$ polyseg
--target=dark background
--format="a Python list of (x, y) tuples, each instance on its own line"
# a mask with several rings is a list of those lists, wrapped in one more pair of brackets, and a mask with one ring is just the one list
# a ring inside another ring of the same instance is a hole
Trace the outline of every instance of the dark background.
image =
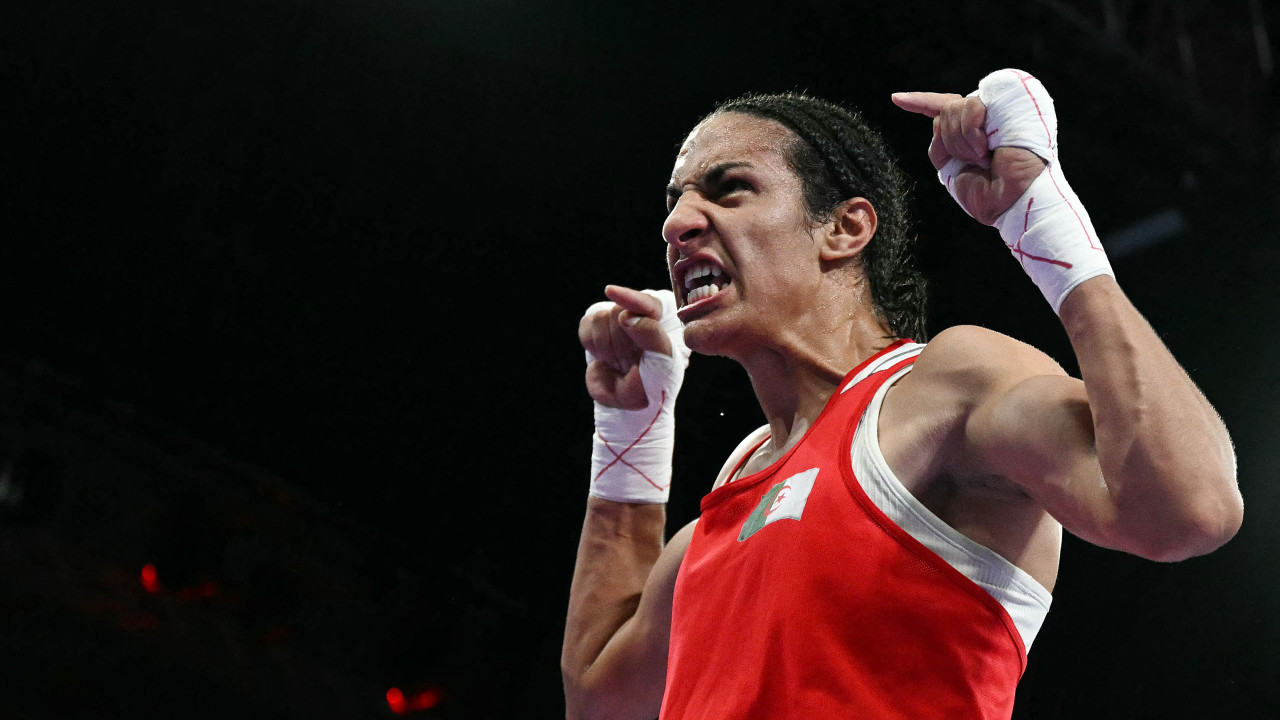
[[(930, 124), (893, 108), (888, 94), (911, 89), (969, 92), (989, 70), (1015, 66), (1037, 74), (1057, 99), (1063, 164), (1109, 249), (1120, 282), (1221, 413), (1235, 438), (1247, 521), (1238, 537), (1211, 557), (1161, 565), (1067, 540), (1055, 602), (1019, 691), (1016, 718), (1280, 718), (1277, 438), (1280, 432), (1280, 258), (1275, 233), (1280, 127), (1272, 62), (1280, 15), (1274, 2), (1104, 1), (648, 4), (643, 9), (580, 1), (324, 0), (122, 1), (20, 0), (0, 15), (4, 134), (0, 144), (5, 236), (0, 246), (0, 641), (5, 647), (0, 711), (11, 717), (387, 717), (393, 685), (438, 718), (562, 717), (557, 661), (568, 587), (586, 493), (591, 417), (575, 323), (607, 283), (663, 286), (662, 191), (679, 140), (715, 102), (748, 91), (802, 90), (857, 106), (883, 132), (914, 182), (921, 265), (934, 282), (930, 329), (979, 324), (1036, 344), (1074, 372), (1070, 349), (1054, 315), (990, 231), (967, 219), (938, 186), (925, 156)], [(730, 362), (694, 357), (681, 401), (671, 527), (690, 521), (724, 456), (761, 418), (744, 376)], [(146, 588), (137, 575), (144, 564), (158, 568), (159, 585)]]

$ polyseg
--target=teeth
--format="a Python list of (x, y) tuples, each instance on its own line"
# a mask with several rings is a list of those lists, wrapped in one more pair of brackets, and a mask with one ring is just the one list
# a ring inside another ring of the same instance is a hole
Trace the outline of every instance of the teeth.
[(684, 282), (687, 291), (696, 279), (703, 277), (710, 274), (714, 277), (720, 277), (724, 272), (718, 267), (709, 262), (704, 261), (696, 264), (687, 269), (685, 273)]
[(698, 287), (690, 291), (686, 299), (686, 305), (690, 305), (711, 297), (715, 295), (723, 289), (723, 287), (715, 284), (711, 284)]
[(709, 297), (715, 294), (716, 288), (713, 286), (702, 286), (695, 289), (690, 292), (687, 298), (687, 304), (693, 304)]

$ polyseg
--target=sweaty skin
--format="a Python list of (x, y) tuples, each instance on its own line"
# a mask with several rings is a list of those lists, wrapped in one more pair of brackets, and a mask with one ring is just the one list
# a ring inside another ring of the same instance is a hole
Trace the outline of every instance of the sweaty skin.
[[(908, 374), (887, 392), (879, 422), (880, 447), (893, 472), (923, 504), (958, 531), (997, 552), (1052, 590), (1063, 527), (1090, 542), (1157, 560), (1176, 560), (1212, 551), (1234, 535), (1243, 516), (1230, 441), (1218, 416), (1111, 277), (1102, 276), (1077, 286), (1059, 311), (1079, 363), (1083, 379), (1071, 378), (1050, 358), (1026, 344), (980, 327), (948, 328), (931, 341)], [(875, 208), (863, 198), (847, 199), (827, 221), (815, 223), (805, 214), (800, 184), (781, 151), (794, 136), (777, 122), (727, 112), (710, 118), (689, 134), (677, 157), (668, 190), (670, 213), (662, 231), (686, 342), (696, 352), (730, 357), (744, 366), (769, 426), (770, 439), (742, 467), (743, 476), (766, 468), (802, 437), (849, 370), (892, 341), (891, 333), (876, 320), (857, 262), (876, 231)], [(590, 499), (575, 571), (562, 660), (568, 718), (653, 718), (663, 695), (674, 582), (693, 527), (692, 523), (662, 546), (663, 508)], [(975, 164), (963, 198), (974, 216), (987, 216), (1020, 194), (1044, 165), (1025, 151), (1001, 148), (993, 157), (963, 139), (972, 132), (974, 112), (959, 95), (908, 93), (893, 98), (902, 108), (935, 118), (931, 160), (945, 162), (954, 150)], [(584, 345), (609, 346), (613, 373), (625, 378), (629, 359), (651, 343), (641, 324), (619, 333), (608, 318), (584, 318), (578, 332)], [(723, 280), (710, 298), (686, 304), (685, 272), (702, 262), (721, 270)], [(609, 297), (623, 305), (635, 292), (611, 287)], [(654, 319), (653, 309), (634, 302), (625, 311)], [(730, 480), (728, 462), (714, 484)], [(588, 384), (595, 401), (608, 399)]]

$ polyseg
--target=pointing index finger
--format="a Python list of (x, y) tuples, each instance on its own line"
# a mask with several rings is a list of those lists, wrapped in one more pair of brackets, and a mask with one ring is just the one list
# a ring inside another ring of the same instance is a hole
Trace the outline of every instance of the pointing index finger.
[(641, 315), (655, 319), (662, 318), (662, 302), (644, 292), (621, 286), (611, 285), (606, 287), (605, 292), (606, 296), (624, 309), (634, 314)]
[(925, 92), (899, 92), (891, 95), (891, 100), (902, 109), (932, 118), (940, 114), (944, 106), (948, 103), (962, 97), (956, 94)]

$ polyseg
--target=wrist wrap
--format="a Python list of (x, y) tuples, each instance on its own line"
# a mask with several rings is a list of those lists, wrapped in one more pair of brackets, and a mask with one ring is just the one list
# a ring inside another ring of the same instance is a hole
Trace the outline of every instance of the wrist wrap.
[[(985, 129), (988, 135), (988, 147), (993, 151), (999, 147), (1018, 147), (1031, 151), (1047, 162), (1047, 166), (1022, 195), (994, 223), (1006, 245), (1057, 313), (1070, 290), (1094, 276), (1114, 274), (1087, 212), (1063, 175), (1058, 157), (1056, 113), (1052, 99), (1037, 78), (1019, 70), (1005, 69), (990, 74), (981, 81), (975, 93), (986, 107)], [(939, 179), (955, 199), (956, 193), (954, 179), (964, 165), (952, 158), (939, 172)]]
[[(593, 437), (591, 495), (618, 502), (639, 503), (666, 503), (669, 493), (674, 437), (674, 404), (682, 383), (690, 352), (683, 342), (683, 327), (676, 315), (674, 294), (667, 290), (646, 292), (662, 302), (663, 312), (660, 323), (671, 342), (673, 356), (644, 350), (639, 361), (639, 372), (649, 404), (644, 409), (626, 410), (594, 403), (595, 431)], [(612, 302), (594, 304), (587, 313), (613, 307)], [(586, 357), (588, 364), (595, 359), (588, 351)]]

